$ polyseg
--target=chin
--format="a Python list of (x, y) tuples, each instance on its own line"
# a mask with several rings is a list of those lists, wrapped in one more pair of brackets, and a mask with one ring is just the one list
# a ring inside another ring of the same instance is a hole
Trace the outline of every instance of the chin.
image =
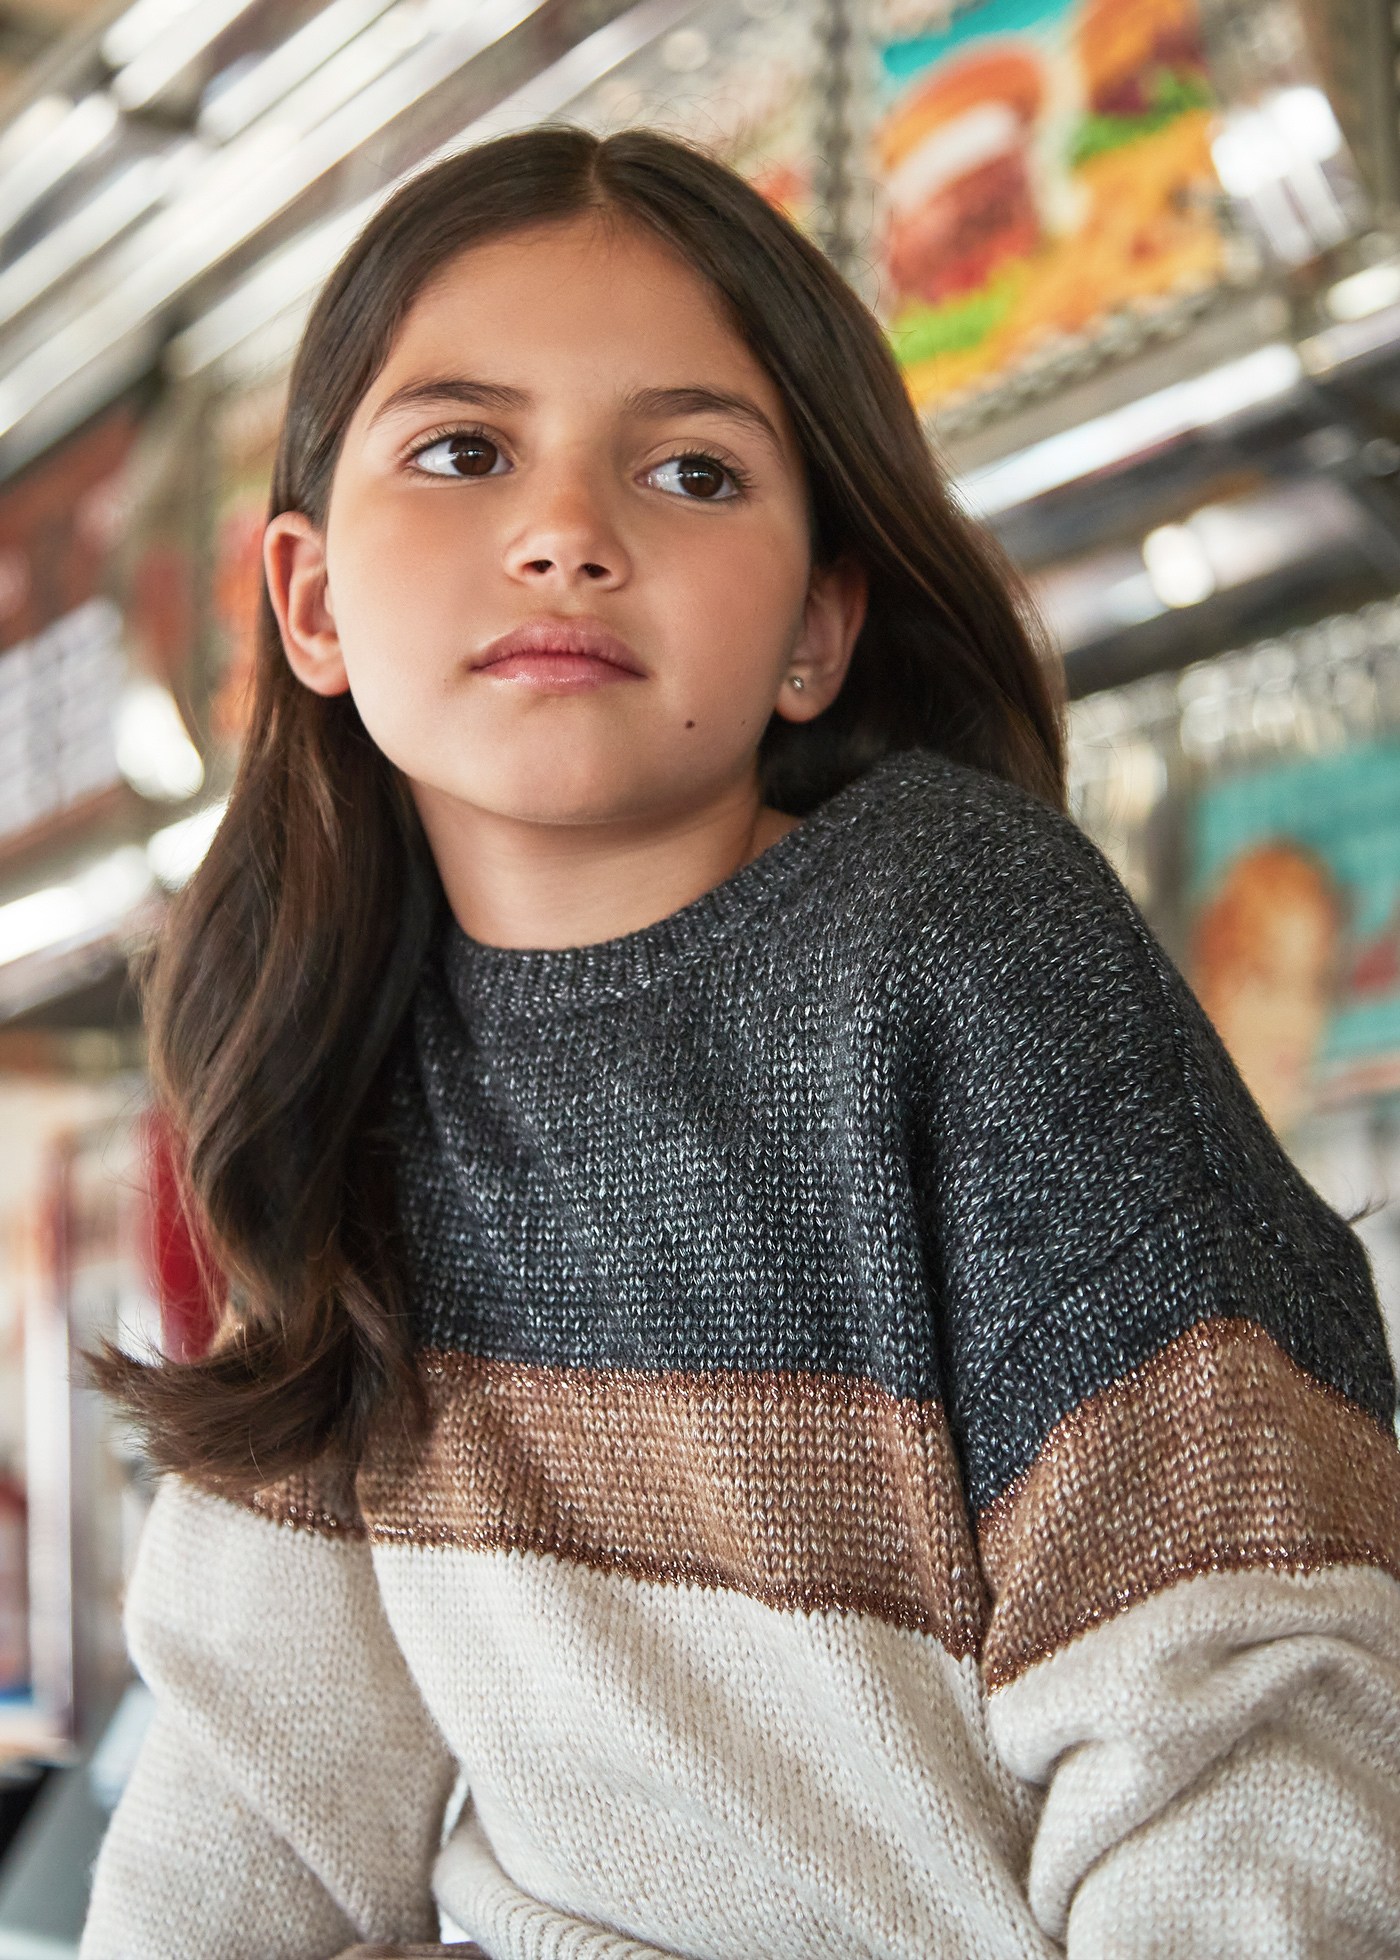
[(557, 826), (577, 826), (621, 821), (638, 810), (640, 784), (632, 785), (630, 774), (612, 758), (597, 758), (575, 752), (564, 756), (549, 754), (498, 760), (495, 766), (482, 769), (451, 792), (464, 801), (515, 821)]

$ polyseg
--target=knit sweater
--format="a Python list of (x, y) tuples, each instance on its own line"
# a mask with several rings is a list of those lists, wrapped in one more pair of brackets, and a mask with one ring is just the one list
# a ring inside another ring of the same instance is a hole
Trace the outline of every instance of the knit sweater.
[(603, 943), (554, 951), (488, 947), (452, 926), (421, 980), (394, 1093), (400, 1211), (429, 1428), (417, 1439), (386, 1419), (351, 1481), (309, 1472), (238, 1505), (171, 1478), (159, 1489), (128, 1596), (129, 1643), (158, 1712), (99, 1859), (82, 1960), (321, 1960), (373, 1939), (400, 1953), (438, 1937), (437, 1911), (500, 1960), (1371, 1960), (1400, 1955), (1400, 1482), (1392, 1373), (1364, 1249), (1284, 1156), (1186, 985), (1096, 847), (1068, 820), (1004, 781), (921, 750), (889, 755), (726, 880), (659, 922)]

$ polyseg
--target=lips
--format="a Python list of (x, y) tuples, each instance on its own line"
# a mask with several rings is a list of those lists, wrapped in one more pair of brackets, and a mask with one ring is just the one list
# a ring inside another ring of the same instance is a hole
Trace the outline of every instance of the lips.
[(579, 671), (580, 661), (599, 662), (640, 676), (645, 670), (627, 645), (595, 621), (581, 619), (539, 619), (530, 621), (489, 643), (470, 663), (475, 670), (487, 669), (524, 657), (533, 664), (537, 657), (559, 657), (561, 670)]

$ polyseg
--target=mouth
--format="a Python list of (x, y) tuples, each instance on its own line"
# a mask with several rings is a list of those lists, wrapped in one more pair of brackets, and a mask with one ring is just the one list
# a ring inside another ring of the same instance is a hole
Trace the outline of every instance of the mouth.
[(644, 668), (626, 644), (595, 621), (578, 618), (573, 620), (543, 619), (529, 622), (489, 643), (470, 663), (474, 670), (588, 676), (601, 668), (612, 669), (619, 675), (643, 676)]

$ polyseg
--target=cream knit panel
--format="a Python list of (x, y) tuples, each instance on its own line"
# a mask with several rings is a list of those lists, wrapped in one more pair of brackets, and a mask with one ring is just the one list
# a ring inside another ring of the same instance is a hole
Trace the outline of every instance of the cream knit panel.
[(649, 1582), (532, 1553), (375, 1543), (375, 1560), (394, 1630), (465, 1770), (474, 1804), (439, 1858), (435, 1884), (444, 1911), (497, 1960), (631, 1960), (639, 1954), (704, 1956), (704, 1960), (1047, 1960), (1052, 1951), (1026, 1906), (1023, 1875), (1040, 1794), (1016, 1784), (989, 1746), (976, 1661), (951, 1657), (932, 1637), (858, 1612), (787, 1611), (721, 1587)]
[[(128, 1594), (127, 1633), (133, 1660), (155, 1695), (158, 1720), (112, 1823), (98, 1867), (82, 1960), (324, 1960), (360, 1940), (425, 1941), (438, 1932), (429, 1879), (455, 1765), (423, 1705), (383, 1615), (367, 1546), (351, 1529), (334, 1536), (297, 1528), (166, 1478), (151, 1509)], [(265, 1927), (283, 1928), (269, 1944)]]
[(90, 1909), (80, 1949), (81, 1960), (246, 1960), (305, 1960), (339, 1953), (357, 1936), (352, 1924), (294, 1850), (249, 1809), (221, 1777), (211, 1760), (163, 1713), (156, 1714), (98, 1859)]
[(1372, 1566), (1334, 1566), (1315, 1573), (1218, 1572), (1183, 1580), (1079, 1637), (991, 1697), (990, 1730), (1007, 1763), (1020, 1777), (1049, 1785), (1030, 1865), (1029, 1900), (1047, 1934), (1066, 1941), (1070, 1960), (1388, 1960), (1400, 1957), (1400, 1583)]

